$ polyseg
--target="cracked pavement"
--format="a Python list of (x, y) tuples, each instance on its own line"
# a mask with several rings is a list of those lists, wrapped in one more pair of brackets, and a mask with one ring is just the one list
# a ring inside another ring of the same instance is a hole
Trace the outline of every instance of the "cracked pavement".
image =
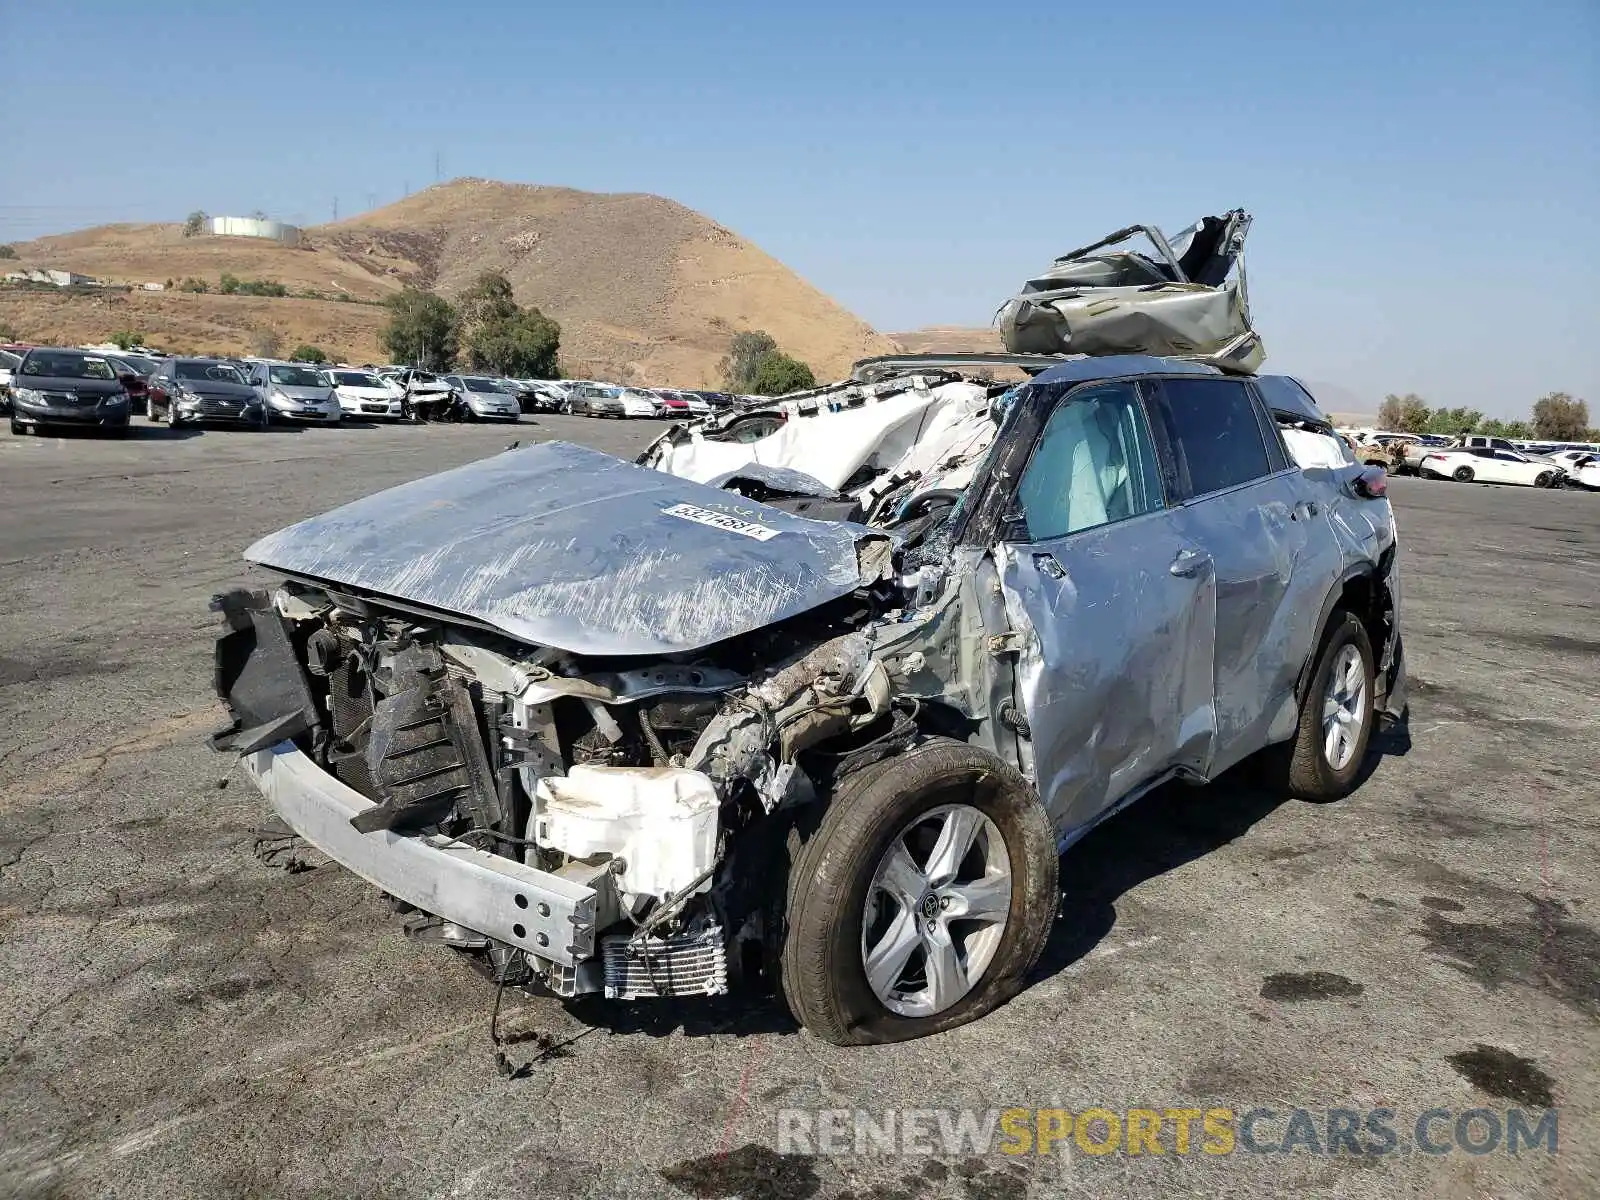
[[(1233, 775), (1205, 789), (1166, 788), (1106, 824), (1063, 859), (1064, 912), (1033, 987), (990, 1018), (940, 1037), (890, 1048), (841, 1050), (816, 1042), (769, 1002), (614, 1006), (507, 995), (500, 1019), (524, 1078), (500, 1078), (487, 1031), (493, 987), (448, 950), (410, 943), (376, 891), (311, 851), (273, 844), (265, 803), (204, 741), (224, 721), (210, 693), (211, 595), (247, 576), (238, 552), (258, 535), (360, 495), (496, 451), (515, 438), (565, 437), (631, 455), (656, 431), (653, 425), (543, 416), (520, 427), (391, 427), (175, 436), (142, 427), (130, 441), (0, 437), (0, 1012), (0, 1194), (23, 1196), (273, 1195), (852, 1197), (1229, 1194), (1582, 1196), (1592, 1194), (1600, 1071), (1600, 820), (1594, 808), (1600, 650), (1592, 615), (1600, 557), (1600, 495), (1397, 480), (1412, 696), (1409, 736), (1392, 735), (1362, 789), (1337, 805), (1285, 803)], [(1235, 1106), (1506, 1108), (1461, 1063), (1523, 1061), (1547, 1077), (1560, 1111), (1560, 1152), (1363, 1158), (1296, 1155), (971, 1157), (776, 1155), (778, 1108)]]

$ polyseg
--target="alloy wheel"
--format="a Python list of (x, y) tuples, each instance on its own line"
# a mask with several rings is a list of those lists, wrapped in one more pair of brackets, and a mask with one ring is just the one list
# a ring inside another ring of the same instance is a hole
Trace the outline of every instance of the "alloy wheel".
[(1339, 648), (1329, 673), (1323, 704), (1324, 758), (1335, 771), (1341, 771), (1348, 766), (1359, 744), (1366, 713), (1366, 694), (1367, 684), (1361, 652), (1357, 646), (1348, 643)]
[(868, 889), (862, 917), (861, 953), (867, 981), (879, 1001), (892, 1012), (909, 1017), (933, 1016), (955, 1005), (981, 980), (1002, 941), (1009, 919), (1013, 870), (1004, 840), (994, 821), (971, 804), (948, 804), (921, 813), (892, 839), (880, 860)]

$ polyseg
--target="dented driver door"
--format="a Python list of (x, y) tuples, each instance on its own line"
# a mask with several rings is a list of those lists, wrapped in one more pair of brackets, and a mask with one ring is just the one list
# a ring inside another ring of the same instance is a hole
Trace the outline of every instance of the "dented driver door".
[(1135, 384), (1092, 384), (1064, 394), (1048, 418), (1017, 489), (1017, 519), (996, 554), (1017, 652), (1016, 699), (1028, 726), (1020, 750), (1061, 836), (1070, 834), (1143, 783), (1178, 766), (1205, 772), (1215, 731), (1212, 684), (1215, 607), (1214, 577), (1204, 552), (1182, 535), (1165, 498), (1153, 446)]

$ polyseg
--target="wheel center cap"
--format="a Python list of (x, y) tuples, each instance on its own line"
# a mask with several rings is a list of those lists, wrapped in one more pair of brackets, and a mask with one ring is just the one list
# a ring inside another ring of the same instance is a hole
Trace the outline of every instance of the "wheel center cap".
[(919, 914), (925, 919), (932, 919), (937, 916), (940, 911), (940, 906), (938, 898), (933, 892), (927, 892), (918, 905)]

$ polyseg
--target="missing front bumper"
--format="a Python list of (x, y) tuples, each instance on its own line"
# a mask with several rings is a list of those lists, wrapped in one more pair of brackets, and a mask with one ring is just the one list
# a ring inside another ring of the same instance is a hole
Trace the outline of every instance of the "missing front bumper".
[(375, 806), (367, 798), (325, 772), (290, 742), (285, 742), (244, 755), (240, 761), (274, 809), (295, 832), (331, 858), (384, 891), (424, 911), (560, 965), (571, 967), (595, 955), (597, 890), (443, 837), (407, 835), (384, 829), (365, 834), (352, 827), (351, 819)]

